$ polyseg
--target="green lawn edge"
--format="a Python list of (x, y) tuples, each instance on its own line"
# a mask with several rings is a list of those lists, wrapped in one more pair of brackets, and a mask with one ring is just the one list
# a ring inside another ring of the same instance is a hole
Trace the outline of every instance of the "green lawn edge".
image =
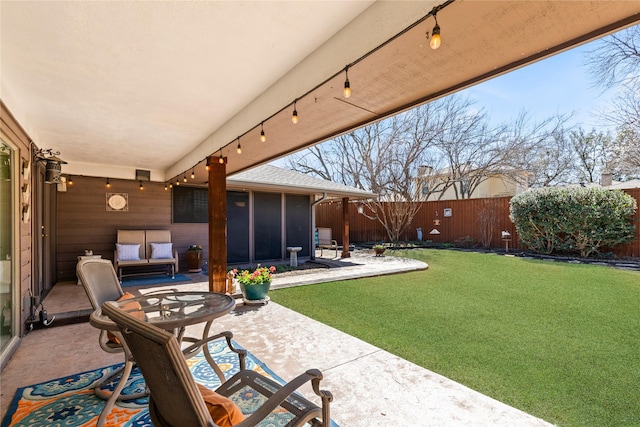
[(394, 253), (427, 262), (429, 270), (277, 290), (270, 293), (272, 300), (503, 402), (560, 426), (640, 426), (640, 273), (593, 265), (578, 265), (468, 252), (419, 249)]

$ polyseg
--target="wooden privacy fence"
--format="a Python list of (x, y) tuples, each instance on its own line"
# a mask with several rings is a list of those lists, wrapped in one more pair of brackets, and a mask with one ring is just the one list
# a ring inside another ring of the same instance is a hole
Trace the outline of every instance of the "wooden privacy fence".
[[(490, 198), (422, 202), (419, 210), (408, 227), (401, 235), (400, 239), (406, 241), (418, 241), (418, 228), (422, 229), (422, 240), (443, 243), (468, 242), (476, 245), (494, 248), (505, 248), (505, 242), (502, 238), (502, 231), (508, 231), (511, 235), (508, 248), (525, 249), (519, 242), (514, 223), (509, 219), (509, 204), (511, 197)], [(379, 221), (370, 219), (358, 212), (356, 203), (349, 203), (349, 234), (351, 243), (366, 242), (381, 242), (388, 241), (387, 233)], [(316, 226), (332, 228), (335, 239), (341, 244), (343, 226), (341, 202), (319, 204), (316, 208)], [(633, 242), (616, 248), (614, 252), (618, 257), (640, 257), (640, 210), (637, 210), (633, 220), (636, 225), (636, 237)], [(640, 189), (623, 190), (639, 201), (640, 197)], [(431, 234), (432, 230), (437, 230), (440, 234)]]

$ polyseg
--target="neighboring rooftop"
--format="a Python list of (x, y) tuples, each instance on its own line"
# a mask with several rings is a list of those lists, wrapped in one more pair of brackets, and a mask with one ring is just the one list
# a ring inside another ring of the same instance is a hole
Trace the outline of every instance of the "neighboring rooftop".
[(232, 175), (227, 178), (227, 188), (231, 189), (238, 188), (245, 188), (249, 187), (253, 189), (274, 190), (291, 191), (308, 194), (312, 193), (320, 194), (327, 193), (327, 199), (340, 199), (344, 197), (348, 197), (354, 200), (376, 198), (377, 194), (338, 183), (318, 178), (312, 177), (302, 173), (291, 170), (281, 168), (268, 164), (253, 168), (249, 170)]

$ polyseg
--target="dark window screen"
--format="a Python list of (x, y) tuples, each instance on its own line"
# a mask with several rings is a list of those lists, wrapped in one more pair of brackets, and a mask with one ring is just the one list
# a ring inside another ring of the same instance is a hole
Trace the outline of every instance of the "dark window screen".
[(282, 230), (281, 223), (281, 194), (271, 193), (259, 193), (257, 191), (254, 195), (254, 229), (255, 257), (256, 261), (275, 259), (280, 259), (282, 256), (282, 245), (281, 234)]
[(172, 206), (174, 223), (208, 223), (208, 189), (202, 188), (183, 186), (173, 186), (172, 196), (173, 198)]
[(309, 196), (303, 195), (286, 195), (286, 247), (299, 246), (303, 249), (297, 254), (300, 256), (309, 256), (310, 252), (310, 203)]
[(228, 191), (227, 194), (227, 260), (229, 263), (244, 262), (249, 262), (249, 193)]

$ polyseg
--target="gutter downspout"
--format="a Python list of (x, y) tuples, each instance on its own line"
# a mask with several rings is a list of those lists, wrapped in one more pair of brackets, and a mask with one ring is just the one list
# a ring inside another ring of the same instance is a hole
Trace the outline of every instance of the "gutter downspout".
[(316, 200), (315, 201), (311, 203), (311, 220), (312, 230), (311, 228), (312, 234), (312, 243), (313, 251), (310, 251), (311, 256), (310, 260), (314, 260), (316, 259), (315, 254), (315, 241), (316, 223), (315, 206), (327, 198), (327, 193), (325, 192), (320, 199)]

